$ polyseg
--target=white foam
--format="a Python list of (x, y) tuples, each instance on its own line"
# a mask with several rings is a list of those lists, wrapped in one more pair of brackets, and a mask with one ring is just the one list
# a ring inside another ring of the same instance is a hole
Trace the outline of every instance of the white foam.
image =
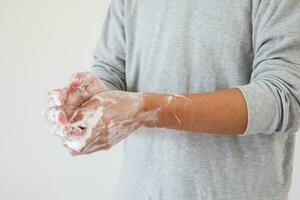
[(98, 108), (97, 109), (96, 111), (92, 111), (86, 112), (82, 120), (79, 121), (70, 125), (75, 128), (81, 127), (85, 127), (86, 129), (84, 135), (78, 138), (73, 138), (67, 141), (66, 144), (67, 146), (76, 151), (80, 151), (82, 148), (86, 146), (86, 143), (88, 139), (92, 136), (92, 131), (97, 125), (100, 121), (103, 115), (103, 106)]
[(51, 91), (48, 97), (49, 99), (49, 105), (52, 106), (62, 106), (62, 103), (60, 99), (59, 93), (56, 91)]

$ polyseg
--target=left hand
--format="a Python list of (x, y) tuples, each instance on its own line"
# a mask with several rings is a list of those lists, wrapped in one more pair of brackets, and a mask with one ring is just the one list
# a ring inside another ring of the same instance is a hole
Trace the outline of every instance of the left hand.
[(53, 132), (59, 136), (63, 136), (67, 134), (70, 130), (67, 124), (67, 122), (74, 113), (74, 111), (90, 98), (96, 94), (103, 92), (108, 90), (103, 81), (99, 79), (93, 74), (89, 72), (81, 72), (73, 74), (68, 85), (64, 88), (56, 89), (50, 91), (47, 96), (48, 102), (48, 109), (44, 111), (45, 119), (52, 125), (51, 132)]
[(81, 106), (77, 110), (76, 114), (70, 119), (69, 123), (72, 128), (71, 137), (64, 137), (62, 142), (66, 147), (70, 149), (70, 153), (75, 156), (75, 155), (88, 154), (96, 151), (108, 149), (125, 138), (135, 130), (142, 126), (147, 122), (156, 120), (157, 116), (158, 110), (144, 111), (144, 100), (143, 93), (126, 92), (124, 91), (113, 90), (100, 93), (95, 95)]

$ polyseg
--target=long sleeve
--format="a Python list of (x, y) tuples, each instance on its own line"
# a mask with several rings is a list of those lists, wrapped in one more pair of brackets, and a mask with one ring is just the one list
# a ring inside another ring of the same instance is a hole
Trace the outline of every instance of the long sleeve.
[(252, 21), (253, 25), (252, 41), (254, 54), (253, 69), (249, 83), (245, 85), (237, 86), (243, 94), (247, 104), (248, 116), (248, 124), (244, 135), (263, 133), (270, 134), (294, 133), (299, 129), (300, 125), (300, 0), (274, 0), (270, 1), (264, 0), (254, 0)]
[(126, 90), (125, 71), (125, 45), (124, 8), (124, 4), (123, 0), (111, 0), (108, 10), (106, 14), (104, 22), (102, 26), (102, 31), (94, 52), (94, 61), (90, 71), (103, 81), (109, 89)]

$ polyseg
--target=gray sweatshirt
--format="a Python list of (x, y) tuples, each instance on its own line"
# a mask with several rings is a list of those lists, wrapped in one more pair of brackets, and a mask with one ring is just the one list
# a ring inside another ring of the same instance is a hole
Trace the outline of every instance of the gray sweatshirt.
[(102, 29), (103, 30), (94, 54), (95, 61), (91, 70), (112, 89), (142, 92), (174, 93), (178, 94), (196, 92), (214, 91), (226, 88), (236, 88), (240, 89), (247, 103), (248, 115), (248, 126), (243, 136), (216, 135), (202, 132), (196, 133), (160, 128), (140, 128), (124, 140), (123, 167), (118, 186), (115, 192), (115, 200), (286, 200), (291, 182), (295, 135), (300, 126), (300, 0), (295, 0), (112, 0), (109, 7)]

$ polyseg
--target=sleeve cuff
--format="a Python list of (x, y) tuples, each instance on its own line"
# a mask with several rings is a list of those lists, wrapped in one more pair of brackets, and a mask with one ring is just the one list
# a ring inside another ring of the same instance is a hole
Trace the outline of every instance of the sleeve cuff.
[(243, 95), (247, 105), (247, 109), (248, 117), (247, 127), (245, 131), (242, 135), (250, 135), (262, 133), (265, 134), (271, 134), (275, 132), (279, 121), (279, 111), (278, 104), (274, 95), (272, 91), (267, 84), (263, 82), (254, 82), (244, 85), (234, 87), (237, 88), (241, 91)]
[(91, 74), (92, 73), (93, 74), (99, 79), (103, 82), (108, 89), (109, 90), (119, 90), (118, 88), (114, 86), (111, 82), (107, 80), (103, 77), (101, 76), (101, 72), (99, 72), (99, 70), (97, 68), (93, 67), (90, 69)]

